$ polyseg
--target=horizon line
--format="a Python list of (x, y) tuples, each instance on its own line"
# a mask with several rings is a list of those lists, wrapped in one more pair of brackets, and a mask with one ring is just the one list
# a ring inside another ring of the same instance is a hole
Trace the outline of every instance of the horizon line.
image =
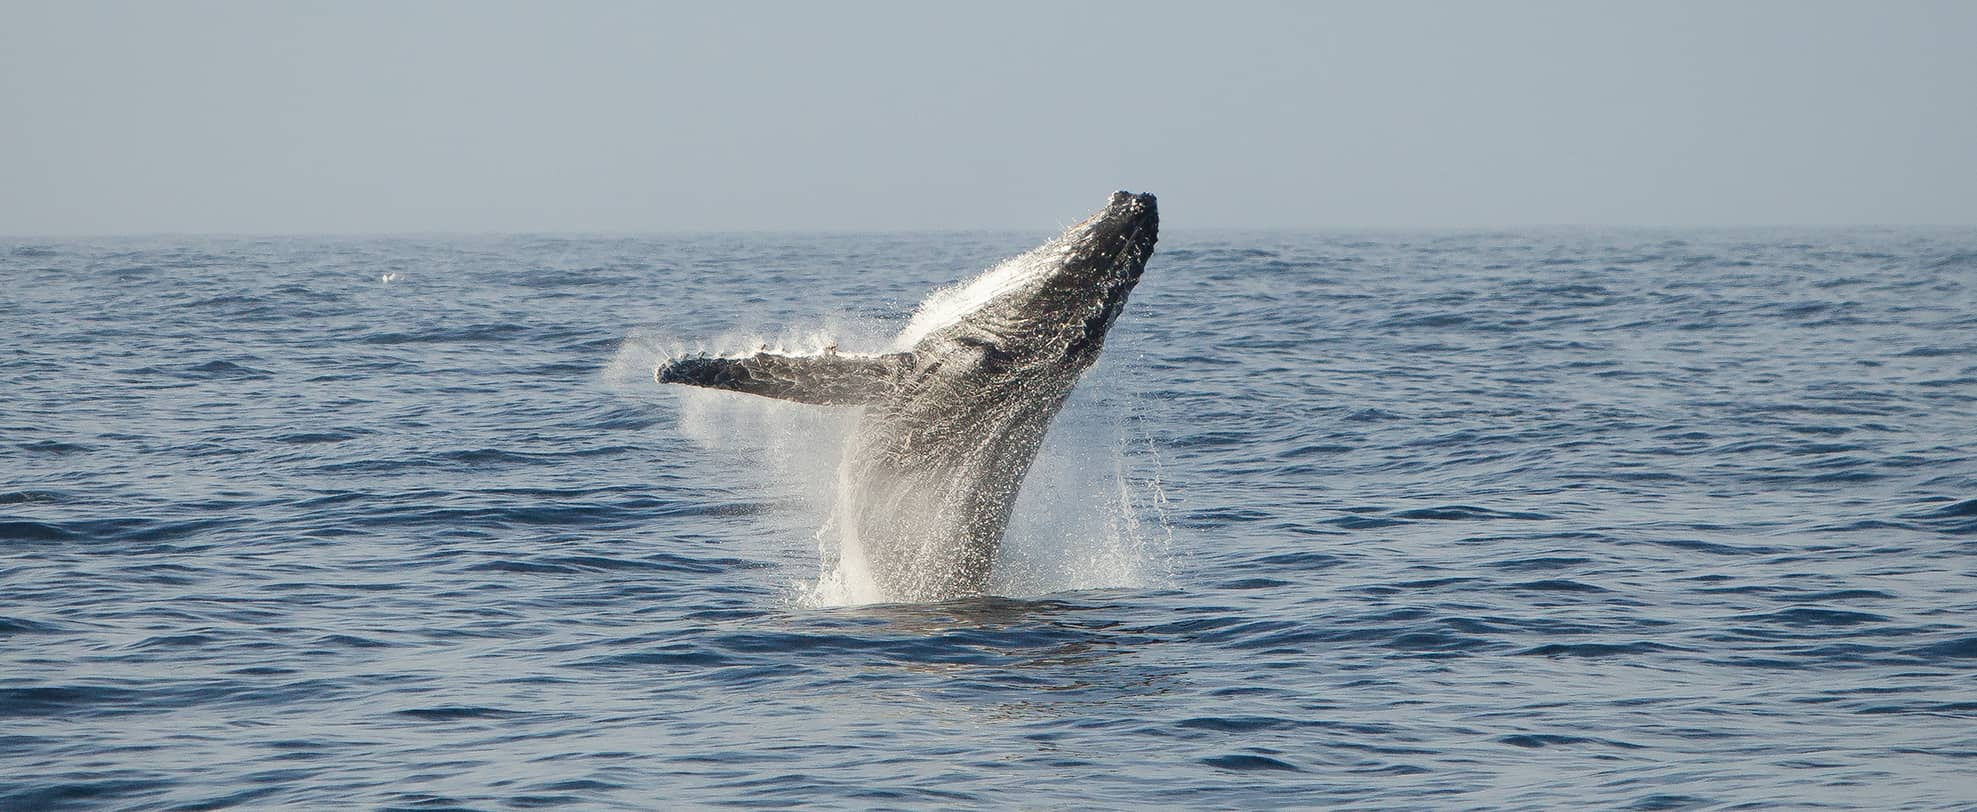
[[(281, 231), (249, 231), (143, 230), (119, 232), (0, 232), (1, 241), (169, 238), (222, 238), (245, 239), (308, 238), (557, 237), (611, 238), (767, 235), (806, 237), (936, 235), (1053, 232), (1062, 228), (1007, 226), (939, 228), (724, 228), (625, 230), (606, 229), (528, 230), (457, 229)], [(1538, 231), (1672, 231), (1833, 230), (1944, 230), (1977, 229), (1976, 223), (1794, 223), (1701, 224), (1529, 223), (1482, 225), (1193, 225), (1164, 228), (1166, 234), (1199, 232), (1244, 233), (1302, 233), (1325, 232), (1350, 233), (1460, 233)]]

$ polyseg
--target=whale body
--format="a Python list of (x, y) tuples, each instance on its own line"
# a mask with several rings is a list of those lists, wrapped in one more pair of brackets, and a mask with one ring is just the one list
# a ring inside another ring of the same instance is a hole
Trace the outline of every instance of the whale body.
[(932, 294), (885, 353), (758, 354), (677, 358), (655, 370), (657, 382), (707, 387), (816, 405), (863, 409), (839, 467), (839, 495), (834, 515), (843, 560), (870, 575), (871, 601), (920, 602), (983, 594), (1018, 492), (1049, 425), (1081, 375), (1098, 357), (1105, 337), (1142, 274), (1157, 238), (1158, 216), (1153, 195), (1114, 192), (1104, 208), (1039, 247), (998, 264), (976, 279)]

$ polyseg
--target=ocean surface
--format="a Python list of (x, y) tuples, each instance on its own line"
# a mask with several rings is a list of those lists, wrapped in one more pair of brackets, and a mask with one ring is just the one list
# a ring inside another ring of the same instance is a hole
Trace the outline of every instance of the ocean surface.
[(1017, 233), (812, 236), (0, 239), (0, 809), (1342, 808), (1477, 809), (1977, 809), (1977, 230), (1563, 231), (1491, 233), (1170, 233), (1031, 473), (989, 597), (930, 605), (839, 605), (820, 584), (829, 486), (850, 413), (652, 384), (652, 367), (676, 352), (882, 343), (924, 296), (1053, 235)]

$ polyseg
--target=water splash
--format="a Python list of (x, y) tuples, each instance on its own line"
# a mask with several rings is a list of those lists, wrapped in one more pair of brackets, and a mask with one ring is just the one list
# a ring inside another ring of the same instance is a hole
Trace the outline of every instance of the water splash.
[(752, 484), (809, 515), (827, 513), (833, 499), (829, 483), (834, 476), (846, 442), (856, 426), (857, 410), (819, 407), (690, 387), (661, 387), (654, 382), (654, 370), (676, 359), (693, 355), (736, 355), (766, 350), (793, 354), (818, 352), (846, 341), (839, 336), (856, 334), (827, 325), (814, 329), (786, 330), (774, 336), (737, 331), (694, 344), (642, 328), (629, 332), (603, 373), (606, 385), (619, 394), (644, 398), (667, 392), (677, 396), (679, 432), (702, 447), (724, 451), (752, 474)]
[[(1116, 390), (1103, 363), (1088, 374), (1057, 417), (1027, 477), (1000, 547), (989, 591), (1008, 597), (1029, 597), (1074, 590), (1168, 585), (1172, 582), (1171, 537), (1157, 455), (1144, 437), (1135, 438), (1123, 407), (1133, 396)], [(678, 394), (680, 433), (706, 448), (722, 450), (753, 473), (753, 482), (795, 509), (812, 528), (818, 568), (816, 578), (791, 583), (789, 603), (803, 608), (877, 603), (885, 600), (845, 516), (860, 502), (863, 486), (843, 464), (845, 447), (856, 430), (861, 409), (818, 407), (689, 387), (667, 387)], [(829, 346), (850, 353), (884, 345), (883, 325), (840, 318), (815, 328), (786, 330), (772, 338), (738, 331), (695, 345), (642, 330), (629, 334), (604, 374), (611, 388), (622, 392), (651, 391), (653, 371), (672, 360), (692, 354), (741, 355), (765, 350), (794, 354), (821, 352)], [(946, 311), (963, 309), (970, 296), (958, 295), (955, 307), (924, 306), (914, 321), (939, 320)]]
[(1156, 449), (1143, 437), (1134, 437), (1133, 423), (1118, 416), (1120, 394), (1101, 394), (1072, 398), (1058, 418), (1026, 480), (1000, 550), (990, 591), (1004, 596), (1027, 597), (1073, 590), (1173, 585), (1172, 534)]
[(929, 334), (979, 311), (988, 302), (1038, 279), (1047, 271), (1043, 261), (1048, 255), (1040, 248), (1005, 260), (970, 279), (935, 290), (919, 305), (909, 322), (891, 341), (894, 352), (910, 349)]

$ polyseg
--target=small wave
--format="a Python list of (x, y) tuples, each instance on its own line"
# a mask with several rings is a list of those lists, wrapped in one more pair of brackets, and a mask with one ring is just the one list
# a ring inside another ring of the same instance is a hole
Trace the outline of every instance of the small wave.
[(1350, 515), (1326, 520), (1325, 523), (1352, 530), (1366, 530), (1405, 525), (1411, 523), (1402, 519), (1373, 516)]
[(16, 447), (29, 453), (61, 455), (94, 451), (94, 447), (85, 444), (64, 442), (48, 440), (18, 443)]
[(1944, 519), (1977, 518), (1977, 499), (1970, 499), (1947, 505), (1939, 509), (1922, 513), (1907, 514), (1908, 518), (1927, 519)]
[(1450, 505), (1441, 507), (1413, 509), (1394, 513), (1395, 518), (1414, 520), (1461, 521), (1500, 520), (1549, 520), (1556, 517), (1538, 513), (1498, 511), (1479, 507), (1461, 505)]
[(1295, 720), (1276, 717), (1196, 717), (1177, 721), (1176, 726), (1186, 729), (1200, 729), (1221, 732), (1233, 732), (1242, 733), (1278, 729), (1290, 729), (1300, 727), (1301, 723)]
[(406, 709), (395, 711), (395, 715), (408, 717), (424, 721), (448, 721), (490, 719), (508, 719), (523, 716), (522, 712), (490, 707), (449, 705), (435, 707)]
[(144, 518), (112, 518), (58, 522), (43, 522), (27, 520), (0, 520), (0, 540), (37, 541), (153, 542), (181, 540), (240, 523), (239, 519), (220, 518), (174, 521)]
[(1511, 570), (1551, 570), (1571, 568), (1591, 563), (1592, 559), (1583, 557), (1561, 556), (1542, 556), (1538, 557), (1522, 558), (1488, 563), (1487, 565), (1493, 568)]
[(41, 504), (58, 504), (70, 500), (70, 496), (60, 491), (46, 490), (22, 490), (20, 491), (0, 492), (0, 505)]
[(1551, 592), (1603, 593), (1611, 591), (1595, 585), (1567, 579), (1545, 579), (1541, 580), (1510, 584), (1504, 588), (1515, 590), (1526, 591)]
[(1515, 652), (1519, 655), (1551, 657), (1607, 657), (1640, 654), (1684, 651), (1684, 649), (1671, 645), (1647, 641), (1639, 641), (1630, 643), (1553, 643), (1536, 646)]
[(529, 333), (531, 328), (523, 325), (500, 323), (484, 323), (457, 327), (437, 327), (411, 331), (392, 331), (368, 333), (357, 338), (361, 343), (386, 346), (412, 344), (474, 343), (510, 340)]
[(1761, 545), (1740, 545), (1691, 539), (1645, 539), (1642, 543), (1682, 550), (1699, 552), (1723, 556), (1772, 555), (1784, 552), (1783, 548)]
[(1312, 552), (1299, 552), (1267, 556), (1257, 559), (1257, 563), (1273, 570), (1297, 570), (1312, 571), (1332, 568), (1345, 563), (1346, 559), (1332, 554)]
[(0, 687), (0, 718), (82, 716), (133, 713), (141, 709), (138, 700), (145, 695), (137, 690), (93, 685)]
[(349, 634), (331, 634), (318, 637), (313, 641), (313, 645), (320, 647), (329, 647), (341, 649), (374, 649), (395, 647), (395, 643)]
[(1436, 314), (1404, 315), (1379, 324), (1381, 328), (1393, 330), (1434, 329), (1466, 326), (1474, 322), (1474, 317), (1460, 314), (1440, 313)]
[(275, 442), (292, 445), (308, 445), (343, 442), (363, 436), (372, 432), (367, 430), (357, 429), (340, 429), (331, 431), (297, 432), (280, 434), (272, 438)]
[(1977, 252), (1958, 251), (1950, 253), (1940, 258), (1930, 262), (1925, 266), (1931, 270), (1943, 270), (1969, 268), (1977, 268)]
[(149, 366), (120, 370), (121, 374), (133, 376), (154, 376), (193, 381), (208, 380), (261, 380), (274, 377), (272, 372), (223, 359), (201, 363), (166, 366)]
[(1531, 749), (1539, 749), (1551, 747), (1587, 745), (1596, 745), (1626, 749), (1643, 749), (1643, 746), (1613, 740), (1558, 734), (1515, 734), (1498, 737), (1495, 741), (1513, 746)]
[(582, 660), (572, 664), (576, 668), (622, 668), (659, 666), (668, 667), (718, 668), (734, 665), (740, 661), (713, 650), (691, 645), (666, 646), (656, 650), (631, 652)]
[(1219, 769), (1240, 772), (1267, 771), (1301, 772), (1301, 769), (1287, 762), (1265, 756), (1249, 754), (1232, 754), (1201, 759), (1201, 763)]
[(25, 618), (4, 616), (0, 616), (0, 637), (28, 634), (52, 634), (60, 631), (62, 627), (52, 624)]
[(111, 779), (62, 783), (37, 783), (18, 788), (8, 787), (0, 797), (0, 808), (24, 810), (52, 810), (68, 808), (87, 808), (118, 799), (154, 793), (171, 786), (173, 782), (156, 780)]
[(1639, 799), (1623, 808), (1630, 810), (1640, 810), (1640, 812), (1677, 812), (1681, 810), (1700, 809), (1718, 805), (1718, 801), (1703, 797), (1671, 794), (1653, 794)]
[(1926, 660), (1957, 659), (1977, 659), (1977, 636), (1969, 636), (1917, 648), (1912, 650), (1913, 654)]
[(1863, 624), (1888, 622), (1889, 618), (1871, 613), (1810, 607), (1796, 607), (1775, 612), (1742, 616), (1737, 619), (1747, 622), (1756, 622), (1796, 628), (1851, 626)]

